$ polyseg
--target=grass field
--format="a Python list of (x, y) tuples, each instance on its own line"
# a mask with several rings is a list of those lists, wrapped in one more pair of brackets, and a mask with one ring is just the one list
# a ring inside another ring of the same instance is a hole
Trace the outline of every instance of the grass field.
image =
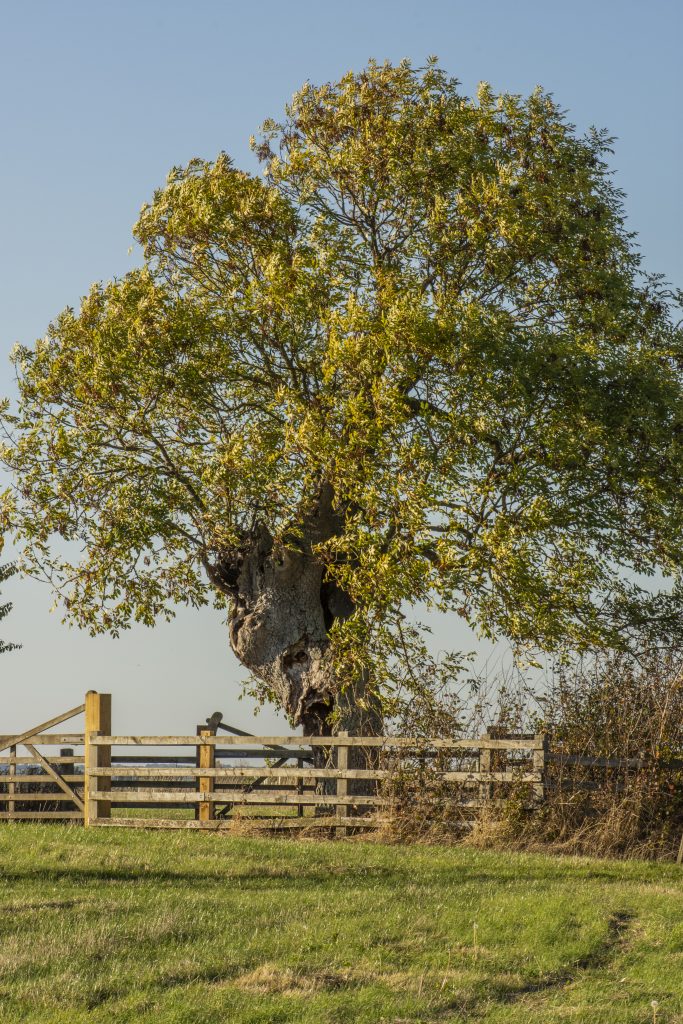
[(675, 866), (566, 859), (429, 846), (399, 847), (366, 842), (326, 842), (231, 838), (215, 835), (17, 825), (0, 827), (0, 1021), (64, 1024), (137, 1022), (187, 1024), (252, 1024), (352, 1022), (578, 1022), (582, 1024), (671, 1024), (683, 1021), (683, 871)]

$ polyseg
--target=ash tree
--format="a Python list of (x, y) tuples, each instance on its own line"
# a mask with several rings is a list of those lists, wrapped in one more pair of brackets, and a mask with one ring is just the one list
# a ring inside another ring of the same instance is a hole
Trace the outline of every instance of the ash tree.
[[(67, 618), (94, 633), (172, 616), (175, 604), (201, 605), (213, 599), (227, 608), (230, 644), (260, 690), (306, 730), (373, 730), (422, 640), (403, 616), (417, 602), (461, 616), (484, 636), (507, 636), (519, 652), (624, 645), (646, 627), (658, 637), (675, 633), (680, 620), (679, 577), (683, 563), (681, 334), (674, 312), (679, 298), (661, 278), (646, 275), (609, 168), (610, 139), (599, 130), (580, 135), (549, 94), (497, 95), (484, 83), (472, 99), (432, 59), (423, 68), (373, 64), (332, 84), (302, 87), (279, 122), (268, 121), (252, 144), (263, 174), (239, 170), (227, 155), (174, 168), (134, 226), (145, 262), (125, 277), (93, 286), (78, 310), (66, 308), (34, 347), (15, 350), (20, 405), (5, 408), (5, 460), (15, 474), (3, 511), (22, 549), (25, 571), (45, 575), (62, 597)], [(659, 571), (674, 584), (658, 596), (636, 582)]]

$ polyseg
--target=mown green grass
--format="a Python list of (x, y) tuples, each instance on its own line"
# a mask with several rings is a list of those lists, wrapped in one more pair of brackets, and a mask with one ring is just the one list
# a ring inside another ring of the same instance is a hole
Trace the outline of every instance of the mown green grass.
[(236, 838), (220, 835), (12, 825), (0, 828), (0, 1021), (64, 1024), (137, 1022), (185, 1024), (325, 1024), (335, 1022), (576, 1022), (583, 1024), (642, 1024), (653, 1020), (652, 1000), (659, 1001), (657, 1024), (683, 1021), (683, 872), (672, 865), (566, 859), (429, 846), (400, 847), (368, 842)]

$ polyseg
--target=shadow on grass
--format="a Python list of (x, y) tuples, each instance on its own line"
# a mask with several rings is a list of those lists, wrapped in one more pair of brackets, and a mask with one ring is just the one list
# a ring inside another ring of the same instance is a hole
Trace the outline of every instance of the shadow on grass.
[(361, 883), (365, 880), (380, 880), (392, 885), (411, 879), (409, 873), (398, 873), (390, 869), (381, 869), (359, 873), (351, 871), (345, 872), (306, 871), (302, 869), (292, 870), (227, 871), (219, 874), (196, 871), (175, 871), (171, 869), (157, 869), (94, 867), (90, 868), (78, 866), (73, 867), (53, 868), (37, 866), (33, 868), (1, 870), (2, 880), (9, 882), (69, 882), (178, 883), (199, 883), (203, 886), (212, 885), (224, 885), (231, 882), (244, 886), (253, 883), (255, 887), (276, 883), (289, 882), (298, 886), (310, 884), (320, 885), (344, 877), (351, 878)]
[(610, 915), (606, 936), (586, 954), (565, 967), (553, 971), (535, 980), (530, 980), (519, 985), (501, 985), (492, 980), (486, 982), (486, 996), (500, 1005), (514, 1003), (530, 995), (539, 994), (562, 988), (577, 981), (580, 975), (605, 969), (623, 952), (627, 944), (629, 930), (635, 916), (631, 913), (624, 911)]
[[(37, 865), (21, 868), (5, 868), (1, 870), (2, 879), (7, 882), (87, 883), (164, 884), (200, 884), (204, 887), (221, 886), (231, 882), (243, 888), (263, 888), (273, 884), (290, 884), (298, 887), (323, 886), (346, 879), (361, 887), (367, 882), (381, 882), (390, 887), (415, 885), (415, 867), (405, 868), (360, 865), (339, 869), (338, 865), (295, 866), (291, 868), (268, 868), (236, 870), (227, 867), (225, 871), (181, 870), (154, 867), (70, 866), (55, 867)], [(449, 869), (443, 870), (427, 870), (421, 876), (421, 882), (427, 887), (454, 883), (466, 886), (517, 886), (522, 890), (532, 883), (542, 890), (567, 885), (567, 872), (524, 871), (514, 875), (503, 873)], [(587, 870), (577, 872), (577, 881), (623, 884), (627, 879), (618, 871)]]

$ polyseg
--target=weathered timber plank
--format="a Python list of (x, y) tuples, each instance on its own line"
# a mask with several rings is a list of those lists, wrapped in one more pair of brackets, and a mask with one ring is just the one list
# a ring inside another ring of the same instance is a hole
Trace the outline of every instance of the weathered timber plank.
[[(298, 779), (315, 780), (320, 778), (339, 779), (386, 779), (392, 776), (391, 771), (376, 769), (311, 769), (221, 768), (212, 769), (184, 768), (162, 770), (154, 768), (126, 769), (125, 776), (115, 767), (105, 769), (93, 768), (90, 773), (94, 777), (106, 777), (114, 780), (146, 778), (174, 780), (184, 780), (194, 777), (205, 777), (220, 780), (226, 780), (242, 778), (263, 777), (291, 781), (292, 786)], [(538, 774), (513, 767), (497, 772), (457, 771), (434, 772), (434, 777), (443, 781), (474, 782), (520, 782), (531, 783), (538, 782)]]
[(302, 829), (328, 827), (333, 827), (342, 823), (348, 827), (366, 828), (379, 826), (390, 819), (384, 818), (353, 817), (341, 819), (337, 817), (286, 818), (278, 819), (273, 818), (243, 819), (217, 819), (206, 823), (191, 819), (180, 820), (176, 819), (124, 818), (95, 819), (92, 824), (99, 827), (147, 828), (166, 829), (186, 829), (208, 831), (238, 831), (247, 822), (250, 828), (269, 829), (291, 828)]
[[(113, 783), (112, 793), (138, 790), (165, 791), (172, 787), (173, 791), (197, 791), (197, 779), (180, 780), (170, 781), (139, 779), (122, 780), (114, 778)], [(232, 783), (228, 783), (217, 780), (215, 784), (215, 791), (225, 794), (225, 801), (229, 802), (231, 793), (255, 791), (254, 787), (246, 780), (238, 780)], [(258, 792), (289, 792), (298, 791), (298, 787), (294, 783), (282, 785), (275, 780), (270, 780), (265, 789), (258, 787)], [(302, 787), (301, 792), (316, 792), (317, 785), (309, 784)]]
[[(9, 756), (4, 757), (0, 757), (0, 765), (8, 765), (13, 764), (22, 765), (35, 764), (34, 758), (27, 756), (18, 756), (13, 759)], [(48, 760), (53, 764), (71, 764), (84, 763), (84, 756), (67, 757), (55, 756), (49, 756)], [(3, 777), (0, 773), (0, 778)]]
[[(350, 779), (373, 779), (390, 777), (391, 773), (385, 770), (347, 769), (325, 769), (305, 768), (299, 769), (293, 766), (284, 766), (280, 768), (254, 767), (229, 767), (205, 769), (194, 767), (169, 769), (140, 767), (125, 770), (125, 777), (138, 778), (152, 777), (167, 778), (208, 777), (216, 779), (251, 778), (309, 779), (314, 780), (321, 778)], [(94, 768), (90, 773), (96, 777), (124, 777), (124, 773), (117, 766), (105, 769)]]
[(457, 771), (435, 774), (436, 778), (446, 781), (463, 782), (496, 782), (519, 783), (533, 783), (538, 782), (538, 774), (525, 771), (521, 771), (515, 768), (509, 768), (502, 771), (478, 772)]
[[(115, 799), (112, 799), (110, 807), (128, 811), (132, 809), (144, 809), (148, 810), (150, 807), (149, 803), (143, 802), (137, 802), (121, 804), (119, 805)], [(180, 810), (188, 810), (187, 804), (173, 803), (164, 803), (163, 808), (164, 811), (169, 809)]]
[[(197, 792), (197, 779), (189, 779), (185, 782), (160, 781), (158, 785), (155, 780), (147, 781), (137, 778), (124, 783), (119, 779), (114, 779), (113, 794), (134, 792), (143, 789), (145, 793), (165, 793), (172, 785), (174, 793)], [(51, 781), (49, 775), (3, 775), (1, 785), (15, 784), (15, 796), (18, 800), (30, 795), (29, 784), (37, 782), (42, 785)], [(231, 793), (246, 793), (244, 784), (226, 785), (217, 781), (215, 792), (224, 794), (227, 803)], [(286, 785), (277, 785), (269, 784), (265, 791), (259, 787), (259, 793), (299, 793), (296, 782)], [(46, 800), (60, 797), (62, 791), (54, 792), (42, 792)], [(302, 788), (301, 793), (316, 793), (315, 785), (308, 785)], [(73, 780), (78, 784), (83, 784), (83, 775), (76, 775)], [(7, 800), (11, 793), (0, 793), (0, 800)], [(25, 786), (27, 791), (24, 795), (18, 786)]]
[(15, 791), (14, 795), (7, 793), (0, 793), (0, 803), (5, 803), (9, 801), (15, 801), (16, 803), (27, 802), (39, 802), (46, 803), (67, 801), (73, 802), (71, 796), (63, 792), (47, 793), (23, 793), (19, 791)]
[[(455, 740), (394, 737), (338, 737), (305, 736), (269, 737), (254, 737), (253, 745), (274, 746), (301, 745), (330, 747), (347, 745), (351, 746), (407, 749), (416, 749), (421, 751), (468, 748), (526, 750), (538, 749), (535, 739), (489, 739)], [(235, 744), (244, 742), (244, 737), (219, 736), (207, 736), (200, 740), (195, 736), (116, 736), (103, 735), (91, 737), (94, 745), (124, 746), (129, 745), (154, 746), (196, 746), (200, 743), (231, 746), (234, 738)]]
[(546, 753), (546, 762), (588, 767), (619, 768), (629, 768), (638, 769), (643, 768), (652, 763), (643, 759), (633, 758), (606, 758), (558, 753)]
[[(125, 792), (115, 791), (117, 803), (139, 802), (153, 804), (171, 802), (189, 804), (200, 802), (226, 802), (226, 794), (218, 792), (200, 792), (188, 793), (181, 791), (159, 791), (139, 790)], [(332, 801), (329, 794), (270, 793), (263, 791), (256, 793), (242, 793), (235, 791), (229, 793), (229, 802), (238, 803), (256, 803), (264, 805), (298, 804), (319, 805), (328, 805)], [(334, 803), (354, 805), (360, 804), (369, 805), (384, 805), (388, 802), (381, 797), (369, 796), (334, 797)], [(96, 791), (91, 794), (91, 800), (111, 799), (111, 791), (101, 793)]]
[[(112, 806), (129, 809), (132, 807), (143, 807), (148, 808), (156, 806), (163, 807), (165, 811), (172, 807), (176, 810), (187, 810), (188, 804), (177, 804), (173, 801), (164, 802), (162, 805), (156, 805), (145, 799), (130, 801), (124, 801), (121, 805), (116, 798), (115, 793), (112, 800)], [(266, 798), (260, 801), (254, 800), (249, 802), (249, 807), (274, 807), (273, 803)], [(235, 803), (242, 804), (242, 801), (233, 801), (228, 799), (223, 801), (227, 805), (231, 807)], [(219, 806), (221, 801), (217, 800), (215, 805)]]
[(342, 828), (345, 835), (349, 829), (358, 828), (378, 827), (392, 820), (386, 817), (378, 818), (373, 815), (372, 817), (355, 816), (343, 817), (323, 817), (283, 818), (232, 819), (242, 823), (246, 820), (255, 823), (253, 827), (271, 831), (299, 829), (305, 830), (324, 827), (331, 828)]
[(82, 821), (83, 816), (81, 812), (77, 811), (16, 811), (12, 814), (5, 812), (0, 812), (0, 820), (44, 819), (64, 819), (77, 820)]
[[(293, 785), (301, 779), (312, 782), (319, 778), (376, 779), (380, 780), (391, 776), (391, 772), (381, 770), (349, 769), (343, 772), (337, 769), (299, 769), (286, 767), (282, 769), (269, 769), (261, 768), (247, 769), (217, 768), (213, 776), (218, 782), (263, 776), (267, 772), (267, 777), (280, 780), (285, 784)], [(91, 775), (112, 778), (114, 784), (124, 785), (127, 781), (150, 779), (186, 781), (190, 783), (192, 779), (200, 775), (209, 775), (208, 768), (201, 771), (193, 766), (184, 769), (168, 770), (153, 768), (140, 770), (124, 769), (93, 769)], [(537, 781), (537, 776), (527, 772), (521, 773), (515, 768), (498, 773), (460, 772), (448, 772), (434, 773), (434, 777), (448, 781), (491, 781), (508, 782), (517, 781), (532, 782)], [(44, 782), (52, 777), (46, 774), (9, 774), (0, 774), (0, 784), (11, 782), (19, 783)], [(84, 782), (84, 774), (64, 774), (62, 780), (76, 784)], [(23, 763), (35, 764), (34, 759), (28, 758)]]
[[(30, 735), (26, 737), (29, 741), (35, 745), (82, 745), (84, 742), (84, 733), (57, 734), (53, 733), (46, 734)], [(0, 750), (12, 745), (11, 741), (14, 737), (3, 735), (0, 738)]]
[[(52, 776), (44, 772), (34, 775), (32, 771), (30, 775), (25, 772), (21, 774), (17, 773), (14, 775), (0, 775), (0, 786), (6, 782), (16, 782), (16, 784), (27, 782), (52, 782)], [(83, 785), (83, 775), (61, 775), (62, 779), (66, 782), (76, 782), (77, 785)]]
[[(513, 768), (509, 768), (504, 770), (491, 772), (463, 771), (446, 771), (433, 773), (434, 779), (439, 781), (464, 782), (476, 783), (481, 782), (520, 783), (538, 783), (538, 774)], [(391, 772), (379, 770), (340, 770), (330, 769), (324, 777), (340, 779), (347, 779), (364, 778), (381, 780), (391, 776)], [(328, 794), (328, 802), (335, 802), (330, 800)]]
[[(230, 733), (234, 736), (249, 740), (254, 735), (229, 724), (221, 722), (217, 723), (217, 728)], [(271, 752), (271, 756), (275, 756), (289, 758), (292, 756), (288, 751), (274, 747), (269, 747), (269, 751)], [(303, 751), (303, 758), (307, 760), (312, 760), (310, 753)]]
[(147, 828), (156, 829), (188, 829), (208, 831), (229, 831), (235, 829), (235, 822), (229, 819), (217, 819), (205, 822), (194, 819), (182, 819), (123, 818), (115, 817), (105, 819), (95, 819), (90, 825), (97, 827), (115, 827), (143, 829)]
[(37, 742), (35, 737), (44, 730), (60, 724), (76, 716), (84, 711), (86, 705), (82, 704), (52, 718), (29, 730), (9, 738), (5, 736), (0, 739), (0, 751), (10, 746), (22, 744), (27, 740)]
[[(112, 763), (149, 764), (159, 763), (164, 764), (182, 764), (195, 765), (196, 756), (158, 755), (147, 755), (142, 753), (138, 755), (112, 755)], [(260, 750), (236, 748), (225, 750), (219, 748), (215, 750), (217, 760), (224, 759), (238, 760), (245, 759), (266, 759), (275, 756), (267, 750)], [(300, 759), (311, 760), (311, 749), (304, 751), (293, 749), (286, 752), (289, 759)]]
[[(18, 784), (30, 783), (34, 782), (43, 783), (51, 781), (51, 776), (45, 773), (34, 774), (22, 773), (10, 773), (4, 774), (0, 773), (0, 784), (7, 784), (11, 783)], [(83, 783), (84, 779), (84, 774), (76, 775), (63, 774), (62, 777), (65, 782)], [(35, 764), (31, 759), (30, 763)]]

